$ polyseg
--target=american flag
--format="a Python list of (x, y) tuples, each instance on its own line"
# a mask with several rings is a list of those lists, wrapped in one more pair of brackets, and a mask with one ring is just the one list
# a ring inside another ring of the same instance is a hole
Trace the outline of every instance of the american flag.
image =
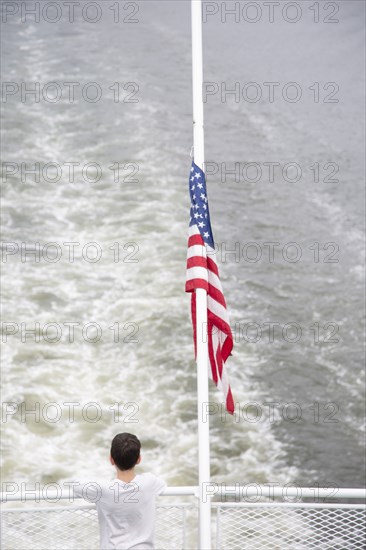
[(227, 411), (233, 415), (234, 409), (234, 403), (227, 373), (225, 363), (233, 348), (233, 339), (215, 256), (215, 248), (210, 220), (206, 186), (205, 174), (193, 161), (190, 173), (189, 184), (191, 201), (189, 235), (187, 259), (187, 274), (185, 291), (192, 293), (191, 302), (191, 308), (195, 348), (197, 352), (196, 305), (195, 289), (202, 288), (207, 291), (207, 314), (208, 324), (207, 328), (208, 348), (212, 379), (222, 391), (225, 397)]

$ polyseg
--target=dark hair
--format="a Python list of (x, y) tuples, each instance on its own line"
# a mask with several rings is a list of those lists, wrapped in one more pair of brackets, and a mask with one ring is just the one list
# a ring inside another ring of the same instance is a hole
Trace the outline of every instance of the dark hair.
[(135, 466), (140, 455), (141, 444), (139, 440), (135, 435), (128, 433), (120, 433), (115, 436), (112, 441), (110, 454), (119, 470), (130, 470)]

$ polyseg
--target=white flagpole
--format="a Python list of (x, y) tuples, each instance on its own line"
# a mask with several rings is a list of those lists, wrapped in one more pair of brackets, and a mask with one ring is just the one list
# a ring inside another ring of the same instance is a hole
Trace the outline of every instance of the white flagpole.
[[(208, 418), (203, 419), (203, 411), (209, 402), (208, 387), (208, 352), (207, 329), (207, 292), (203, 289), (196, 289), (196, 316), (197, 338), (197, 393), (198, 415), (198, 441), (199, 463), (199, 546), (200, 550), (211, 550), (211, 505), (210, 498), (204, 495), (205, 484), (210, 482), (210, 459), (209, 424)], [(195, 163), (203, 170), (204, 166), (204, 137), (202, 92), (203, 80), (202, 31), (202, 0), (191, 0), (192, 38), (192, 64), (193, 86), (193, 138)]]

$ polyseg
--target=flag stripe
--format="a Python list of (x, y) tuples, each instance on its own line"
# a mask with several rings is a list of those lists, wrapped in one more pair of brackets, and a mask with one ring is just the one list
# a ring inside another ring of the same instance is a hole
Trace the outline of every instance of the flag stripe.
[(194, 234), (189, 237), (189, 241), (188, 246), (190, 247), (194, 245), (198, 245), (202, 246), (202, 238), (199, 232), (198, 234)]
[(188, 253), (187, 257), (190, 258), (197, 258), (197, 260), (200, 258), (204, 260), (205, 260), (205, 268), (207, 265), (207, 261), (205, 255), (203, 257), (202, 252), (202, 246), (194, 245), (192, 245), (192, 246), (188, 248)]
[(208, 284), (209, 288), (208, 292), (210, 297), (217, 302), (224, 308), (226, 308), (226, 304), (225, 299), (221, 291), (215, 287), (209, 282)]
[(207, 259), (208, 264), (208, 268), (211, 272), (213, 274), (219, 277), (218, 267), (217, 266), (215, 262), (209, 257)]

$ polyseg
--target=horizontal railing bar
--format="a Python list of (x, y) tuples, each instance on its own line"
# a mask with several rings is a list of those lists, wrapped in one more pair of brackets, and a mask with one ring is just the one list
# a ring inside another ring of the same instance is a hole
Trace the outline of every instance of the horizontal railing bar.
[[(81, 498), (74, 496), (68, 491), (47, 490), (46, 488), (43, 490), (33, 490), (29, 488), (20, 491), (13, 492), (7, 491), (0, 492), (0, 502), (17, 501), (34, 501), (38, 502), (43, 501), (47, 501), (70, 500), (75, 501)], [(179, 487), (168, 487), (158, 496), (198, 496), (198, 486), (181, 486)]]
[(79, 510), (96, 509), (96, 505), (91, 503), (90, 504), (70, 506), (34, 507), (20, 508), (22, 507), (12, 508), (2, 508), (1, 514), (14, 513), (20, 513), (47, 512), (51, 513), (61, 511), (65, 511), (69, 510), (72, 511)]
[[(34, 507), (30, 507), (24, 508), (20, 507), (14, 508), (3, 508), (1, 514), (13, 513), (18, 513), (47, 512), (51, 513), (59, 511), (68, 511), (83, 510), (96, 509), (96, 503), (87, 503), (85, 504), (76, 504), (68, 506)], [(158, 509), (175, 508), (187, 508), (192, 509), (192, 504), (188, 503), (179, 503), (175, 502), (168, 505), (158, 505), (157, 507)], [(77, 499), (78, 501), (81, 499)]]
[[(207, 483), (203, 490), (203, 495), (207, 498), (229, 496), (241, 499), (252, 497), (280, 498), (284, 499), (295, 498), (310, 498), (315, 499), (319, 498), (336, 499), (366, 499), (366, 488), (342, 488), (279, 486), (274, 487), (270, 485), (246, 484), (237, 484), (233, 486), (229, 486), (212, 482), (213, 483)], [(43, 490), (33, 490), (29, 488), (19, 491), (4, 491), (0, 493), (0, 502), (17, 501), (33, 501), (37, 502), (44, 501), (55, 502), (68, 499), (73, 501), (78, 500), (68, 491), (46, 490), (46, 486)], [(181, 486), (179, 487), (167, 487), (161, 494), (161, 496), (199, 496), (199, 486)]]
[(292, 503), (288, 502), (284, 503), (276, 502), (262, 503), (232, 502), (223, 503), (217, 502), (213, 502), (212, 505), (215, 508), (230, 508), (228, 507), (237, 508), (281, 508), (279, 507), (288, 508), (308, 508), (313, 509), (317, 508), (336, 509), (359, 509), (366, 510), (366, 504), (353, 504), (331, 503), (311, 503), (305, 502)]
[(207, 488), (206, 495), (221, 496), (229, 495), (233, 497), (241, 497), (242, 499), (250, 497), (254, 497), (281, 498), (285, 499), (292, 498), (311, 498), (315, 499), (319, 498), (336, 499), (342, 498), (357, 499), (366, 499), (366, 488), (353, 488), (307, 487), (285, 486), (277, 486), (250, 484), (243, 485), (239, 484), (232, 486), (225, 486), (212, 483), (212, 491)]

